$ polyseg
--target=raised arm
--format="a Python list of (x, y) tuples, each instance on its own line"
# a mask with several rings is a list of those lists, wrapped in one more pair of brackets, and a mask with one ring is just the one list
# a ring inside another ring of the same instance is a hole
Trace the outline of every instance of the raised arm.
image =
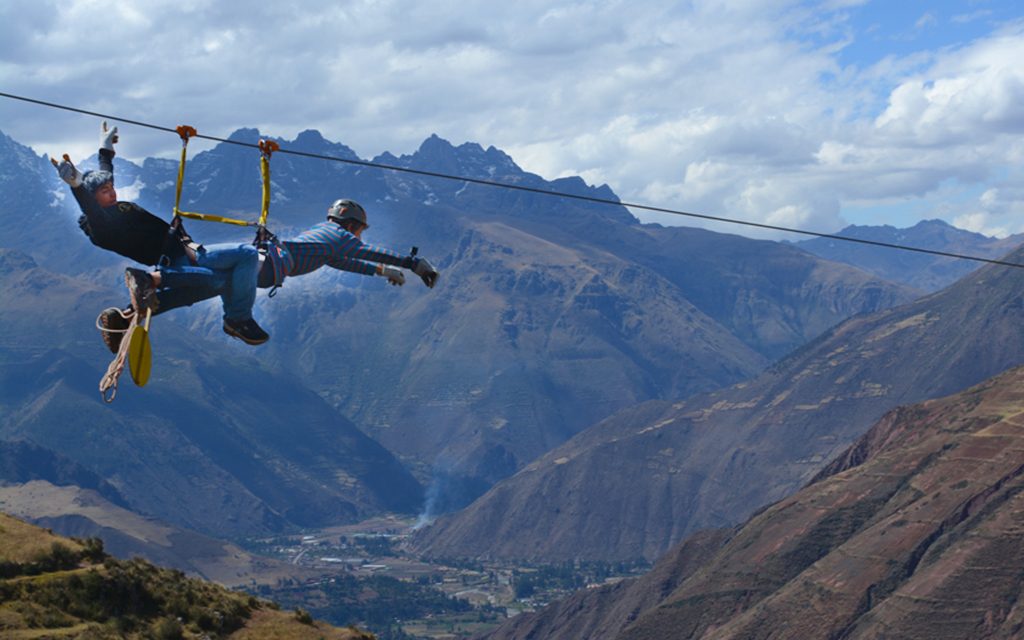
[(68, 155), (64, 154), (63, 160), (59, 163), (54, 159), (50, 158), (61, 179), (69, 185), (82, 213), (78, 220), (78, 225), (94, 244), (102, 245), (109, 228), (108, 222), (109, 214), (98, 203), (93, 194), (83, 186), (83, 175), (73, 164)]
[(101, 126), (100, 145), (98, 152), (100, 170), (110, 172), (112, 175), (114, 171), (113, 160), (115, 155), (114, 144), (119, 141), (118, 130), (116, 126), (108, 130), (107, 122), (103, 121)]

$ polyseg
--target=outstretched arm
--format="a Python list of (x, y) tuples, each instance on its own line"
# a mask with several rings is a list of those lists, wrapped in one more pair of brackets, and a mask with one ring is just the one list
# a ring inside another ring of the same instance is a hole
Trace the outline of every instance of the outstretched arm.
[(357, 238), (353, 236), (352, 243), (344, 255), (358, 260), (372, 261), (385, 265), (392, 265), (412, 270), (416, 275), (420, 276), (427, 287), (433, 288), (439, 276), (437, 269), (427, 259), (414, 256), (401, 256), (387, 249), (366, 244)]
[(397, 286), (403, 285), (405, 281), (404, 275), (400, 269), (383, 264), (375, 264), (370, 262), (348, 258), (338, 258), (328, 261), (328, 266), (337, 269), (371, 276), (376, 275), (386, 277), (391, 284)]

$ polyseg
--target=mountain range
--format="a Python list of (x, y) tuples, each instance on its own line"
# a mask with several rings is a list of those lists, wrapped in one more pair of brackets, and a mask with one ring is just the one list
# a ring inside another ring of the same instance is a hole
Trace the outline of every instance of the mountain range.
[(676, 547), (644, 577), (578, 593), (536, 613), (520, 615), (485, 637), (492, 640), (703, 638), (709, 640), (765, 638), (807, 638), (1006, 639), (1019, 637), (1024, 624), (1021, 616), (1024, 497), (1024, 368), (1015, 368), (962, 393), (892, 410), (798, 492), (760, 511), (739, 527), (697, 533)]
[[(977, 578), (995, 555), (1015, 553), (1019, 369), (956, 397), (903, 409), (893, 408), (961, 391), (1022, 362), (1024, 293), (1018, 270), (899, 259), (824, 243), (792, 245), (688, 228), (641, 224), (624, 208), (279, 153), (274, 155), (271, 228), (284, 238), (322, 219), (327, 204), (339, 197), (355, 197), (371, 212), (367, 240), (404, 251), (416, 245), (443, 272), (439, 288), (389, 288), (382, 280), (324, 271), (288, 281), (272, 300), (261, 295), (256, 313), (274, 337), (258, 350), (223, 337), (217, 301), (161, 316), (153, 324), (154, 378), (144, 390), (124, 385), (112, 406), (101, 403), (95, 387), (109, 357), (92, 326), (100, 308), (125, 302), (119, 257), (94, 249), (76, 227), (74, 205), (46, 159), (0, 133), (3, 234), (0, 238), (0, 408), (0, 503), (56, 528), (114, 539), (126, 553), (142, 552), (217, 579), (244, 578), (252, 561), (218, 540), (348, 523), (383, 513), (449, 513), (418, 532), (413, 546), (425, 555), (531, 561), (662, 559), (647, 578), (580, 595), (539, 615), (518, 619), (493, 637), (595, 637), (595, 629), (617, 629), (625, 639), (663, 637), (667, 628), (698, 637), (754, 637), (791, 630), (793, 636), (882, 637), (934, 622), (939, 633), (981, 629), (991, 637), (1013, 637), (1016, 565), (990, 580)], [(413, 155), (374, 158), (388, 165), (615, 200), (613, 191), (572, 178), (548, 181), (522, 170), (502, 151), (469, 143), (457, 147), (432, 135)], [(258, 153), (227, 142), (190, 159), (184, 203), (191, 210), (254, 218), (259, 205)], [(930, 221), (908, 230), (851, 227), (842, 233), (994, 257), (1010, 245)], [(157, 158), (134, 164), (117, 159), (118, 188), (155, 212), (170, 210), (177, 163)], [(308, 130), (282, 148), (355, 160), (352, 150)], [(249, 240), (233, 228), (189, 222), (191, 233), (204, 242)], [(930, 601), (972, 614), (943, 622)], [(231, 142), (255, 143), (261, 132), (241, 128)], [(1005, 259), (1024, 263), (1024, 249), (1015, 249)]]
[[(182, 425), (166, 443), (148, 432), (136, 446), (155, 454), (168, 446), (221, 460), (266, 459), (241, 444), (255, 432), (267, 444), (281, 433), (288, 446), (331, 452), (324, 424), (351, 424), (395, 455), (427, 489), (429, 511), (458, 509), (538, 456), (614, 412), (654, 398), (675, 399), (733, 384), (762, 372), (769, 362), (850, 315), (886, 308), (913, 299), (918, 292), (782, 244), (702, 231), (640, 224), (627, 209), (276, 153), (272, 160), (272, 227), (282, 238), (322, 219), (328, 202), (344, 195), (366, 204), (373, 227), (366, 240), (402, 250), (415, 245), (442, 269), (442, 283), (432, 292), (413, 282), (398, 291), (377, 280), (323, 271), (287, 282), (272, 301), (261, 295), (257, 313), (274, 337), (256, 352), (224, 343), (216, 301), (159, 317), (154, 328), (157, 378), (146, 391), (123, 393), (113, 407), (98, 408), (89, 397), (105, 357), (89, 317), (104, 306), (124, 303), (119, 257), (93, 248), (76, 228), (73, 204), (47, 161), (4, 135), (0, 137), (2, 155), (19, 159), (4, 167), (4, 184), (22, 184), (25, 197), (5, 203), (4, 218), (10, 222), (0, 244), (22, 254), (0, 276), (20, 305), (4, 312), (19, 329), (9, 376), (32, 379), (14, 364), (48, 378), (11, 394), (2, 434), (50, 447), (106, 478), (121, 472), (74, 445), (59, 445), (68, 426), (53, 415), (89, 416), (96, 423), (166, 420)], [(231, 504), (257, 505), (274, 494), (273, 506), (246, 507), (237, 525), (208, 523), (219, 507), (178, 499), (211, 470), (190, 458), (169, 466), (163, 459), (139, 475), (177, 478), (160, 491), (140, 484), (136, 505), (143, 513), (173, 515), (170, 523), (211, 533), (312, 523), (359, 514), (324, 495), (320, 508), (284, 506), (292, 471), (301, 470), (298, 486), (316, 486), (319, 472), (335, 479), (335, 466), (275, 465), (277, 479), (267, 487), (262, 464), (228, 469)], [(182, 202), (189, 210), (254, 218), (259, 202), (258, 152), (226, 142), (189, 160)], [(570, 177), (549, 182), (521, 169), (502, 151), (469, 143), (456, 147), (434, 136), (410, 156), (375, 158), (385, 164), (614, 199), (612, 191)], [(154, 212), (167, 211), (172, 203), (176, 162), (154, 158), (137, 165), (117, 159), (117, 187)], [(308, 130), (282, 148), (353, 159), (352, 151)], [(188, 222), (193, 235), (206, 242), (240, 238), (235, 227)], [(407, 509), (416, 492), (405, 478), (394, 485), (403, 498), (375, 504)], [(47, 385), (80, 389), (79, 394), (49, 393), (44, 404), (36, 393)], [(257, 130), (243, 129), (231, 135), (232, 142), (253, 143), (261, 137)], [(113, 453), (131, 438), (125, 437), (103, 453), (122, 463), (136, 456)], [(56, 335), (82, 349), (73, 353), (53, 344)], [(46, 414), (46, 429), (19, 418)], [(40, 284), (20, 293), (28, 270)], [(209, 403), (223, 428), (210, 428)], [(294, 433), (296, 423), (309, 425), (310, 432)]]
[[(800, 247), (824, 258), (850, 264), (890, 281), (903, 283), (926, 292), (936, 291), (949, 285), (977, 268), (978, 262), (909, 251), (897, 251), (890, 248), (863, 243), (846, 242), (829, 238), (815, 238), (795, 243)], [(1024, 242), (1024, 234), (1011, 235), (1004, 238), (995, 238), (956, 228), (941, 220), (923, 220), (908, 228), (896, 228), (890, 225), (874, 226), (849, 225), (834, 235), (871, 242), (876, 242), (988, 259), (999, 259)]]
[[(1017, 269), (991, 265), (975, 271), (948, 288), (899, 307), (853, 317), (784, 358), (753, 380), (677, 402), (653, 401), (619, 412), (556, 448), (495, 487), (465, 510), (445, 517), (417, 534), (416, 549), (435, 557), (481, 557), (553, 562), (571, 559), (656, 559), (687, 535), (701, 529), (734, 525), (762, 506), (791, 494), (892, 407), (952, 393), (1024, 362), (1024, 336), (1019, 327), (1024, 304), (1024, 282)], [(1012, 262), (1024, 262), (1024, 248), (1006, 256)]]

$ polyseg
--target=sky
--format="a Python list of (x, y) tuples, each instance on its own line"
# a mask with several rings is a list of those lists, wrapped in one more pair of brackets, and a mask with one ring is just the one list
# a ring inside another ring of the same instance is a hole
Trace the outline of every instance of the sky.
[[(966, 229), (1000, 237), (1024, 231), (1024, 7), (1013, 0), (688, 0), (459, 2), (344, 1), (138, 0), (119, 4), (94, 0), (9, 0), (0, 4), (0, 91), (168, 127), (190, 123), (203, 134), (225, 138), (241, 126), (289, 140), (308, 128), (351, 147), (365, 160), (382, 153), (411, 154), (433, 133), (453, 143), (474, 142), (506, 151), (521, 167), (549, 179), (578, 175), (593, 185), (607, 184), (626, 202), (830, 233), (849, 224), (911, 226), (921, 219), (939, 218)], [(0, 98), (0, 131), (40, 153), (84, 158), (97, 148), (99, 119)], [(119, 155), (138, 161), (148, 156), (176, 157), (181, 145), (174, 135), (122, 123)], [(634, 211), (643, 221), (704, 226), (696, 219)], [(757, 236), (750, 228), (718, 225), (720, 230)]]

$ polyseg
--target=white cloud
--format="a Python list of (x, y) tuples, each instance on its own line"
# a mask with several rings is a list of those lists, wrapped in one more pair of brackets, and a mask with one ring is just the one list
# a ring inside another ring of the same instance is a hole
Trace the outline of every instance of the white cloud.
[(978, 199), (974, 209), (958, 215), (954, 218), (954, 224), (963, 228), (992, 236), (1002, 237), (1022, 231), (1020, 222), (1024, 215), (1024, 189), (1018, 180), (1011, 184), (1005, 182), (995, 187), (986, 190)]
[[(470, 2), (399, 3), (392, 0), (365, 0), (264, 3), (151, 0), (119, 5), (87, 0), (0, 7), (0, 84), (4, 91), (168, 126), (189, 122), (208, 135), (224, 136), (245, 125), (287, 139), (310, 127), (370, 158), (382, 152), (409, 153), (433, 132), (458, 144), (470, 140), (505, 149), (523, 167), (549, 178), (573, 175), (612, 186), (625, 201), (828, 231), (837, 230), (848, 207), (913, 202), (939, 209), (951, 183), (980, 194), (1021, 157), (1017, 139), (1024, 127), (1024, 26), (1012, 23), (982, 39), (941, 50), (888, 55), (867, 68), (841, 67), (838, 52), (860, 37), (847, 18), (867, 0), (699, 0), (689, 3), (590, 1), (498, 3)], [(39, 151), (83, 157), (94, 151), (98, 119), (2, 101), (0, 129)], [(130, 158), (176, 153), (176, 140), (164, 133), (122, 124), (121, 153)], [(1007, 216), (977, 199), (958, 202), (975, 225), (979, 215)], [(1024, 231), (1024, 224), (1003, 216), (989, 228)]]

